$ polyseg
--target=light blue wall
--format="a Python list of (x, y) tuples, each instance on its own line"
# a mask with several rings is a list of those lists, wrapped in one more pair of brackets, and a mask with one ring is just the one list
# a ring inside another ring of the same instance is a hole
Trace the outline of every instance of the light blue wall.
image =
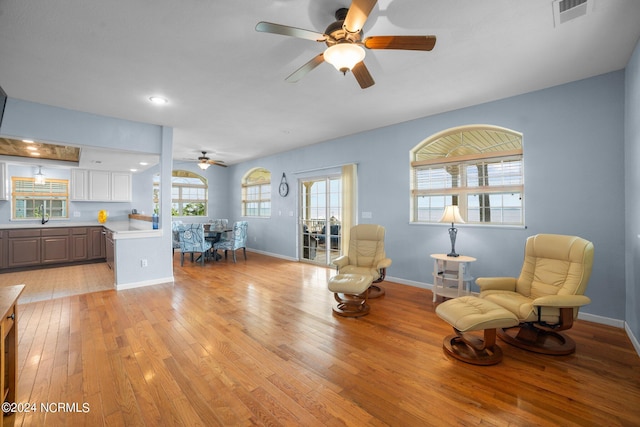
[(625, 172), (626, 194), (626, 219), (625, 226), (626, 234), (626, 322), (634, 337), (640, 337), (640, 185), (640, 50), (640, 40), (626, 68), (626, 74), (625, 141)]
[[(526, 228), (495, 228), (460, 225), (456, 247), (458, 252), (478, 258), (472, 269), (475, 276), (502, 275), (518, 275), (522, 264), (525, 237), (538, 233), (561, 233), (581, 236), (594, 242), (596, 257), (592, 276), (587, 293), (594, 301), (582, 311), (614, 319), (624, 319), (625, 306), (624, 215), (621, 207), (625, 205), (624, 188), (624, 73), (620, 71), (548, 89), (366, 132), (236, 165), (230, 170), (229, 182), (239, 187), (242, 176), (253, 167), (264, 167), (272, 171), (272, 218), (268, 220), (249, 218), (249, 244), (251, 248), (296, 259), (297, 201), (296, 172), (353, 162), (358, 163), (359, 212), (372, 212), (373, 218), (358, 221), (376, 223), (386, 226), (386, 250), (393, 263), (387, 274), (408, 282), (431, 283), (432, 264), (428, 254), (445, 252), (450, 246), (446, 225), (409, 225), (409, 151), (427, 137), (448, 128), (477, 123), (496, 125), (522, 132), (524, 136)], [(281, 199), (276, 189), (283, 171), (293, 184), (290, 196)], [(240, 219), (240, 191), (230, 192), (231, 216)]]
[(162, 126), (141, 123), (49, 106), (8, 97), (0, 133), (4, 136), (19, 138), (28, 138), (55, 143), (65, 143), (75, 145), (83, 145), (113, 149), (131, 150), (133, 146), (138, 152), (160, 154)]

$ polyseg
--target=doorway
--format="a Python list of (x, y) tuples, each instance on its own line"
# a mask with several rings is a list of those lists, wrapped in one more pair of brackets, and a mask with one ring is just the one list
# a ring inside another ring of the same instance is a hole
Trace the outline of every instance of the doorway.
[(319, 265), (329, 265), (341, 254), (342, 224), (342, 179), (340, 174), (300, 180), (300, 196), (299, 216), (301, 225), (300, 230), (300, 252), (299, 256), (301, 260)]

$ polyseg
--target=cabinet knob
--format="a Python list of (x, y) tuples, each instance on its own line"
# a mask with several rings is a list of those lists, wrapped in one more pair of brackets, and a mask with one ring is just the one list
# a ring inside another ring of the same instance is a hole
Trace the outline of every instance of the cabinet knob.
[(6, 318), (9, 319), (15, 320), (15, 313), (12, 313), (11, 315)]

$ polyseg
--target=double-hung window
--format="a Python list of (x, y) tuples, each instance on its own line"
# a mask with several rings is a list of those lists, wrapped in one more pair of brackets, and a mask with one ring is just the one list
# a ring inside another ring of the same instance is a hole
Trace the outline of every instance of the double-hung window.
[(271, 217), (271, 174), (267, 169), (261, 168), (255, 168), (248, 172), (244, 177), (242, 181), (242, 216), (265, 217)]
[[(206, 178), (190, 171), (182, 170), (172, 170), (172, 216), (207, 216), (208, 194), (208, 187)], [(159, 212), (160, 198), (160, 174), (154, 176), (153, 193), (154, 212)]]
[(458, 205), (463, 219), (468, 223), (504, 225), (524, 225), (524, 183), (522, 135), (514, 131), (493, 126), (475, 125), (447, 130), (427, 139), (414, 148), (411, 153), (411, 221), (418, 223), (431, 223), (439, 221), (446, 205)]
[(36, 184), (35, 179), (26, 177), (12, 177), (12, 219), (64, 218), (68, 218), (68, 180), (58, 179), (48, 179), (42, 184)]

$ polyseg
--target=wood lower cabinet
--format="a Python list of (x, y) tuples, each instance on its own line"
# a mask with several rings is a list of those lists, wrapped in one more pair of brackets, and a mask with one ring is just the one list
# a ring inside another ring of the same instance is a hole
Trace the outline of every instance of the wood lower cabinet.
[(100, 227), (60, 227), (6, 230), (0, 230), (0, 268), (16, 268), (37, 266), (42, 265), (72, 263), (93, 260), (106, 259), (104, 228)]
[(19, 230), (10, 230), (7, 232), (8, 236), (8, 251), (7, 267), (10, 268), (31, 266), (40, 264), (41, 256), (41, 242), (40, 229), (23, 229)]
[(99, 259), (106, 258), (106, 254), (105, 231), (103, 227), (90, 227), (88, 230), (88, 240), (89, 244), (88, 249), (88, 255), (89, 259)]
[(45, 264), (70, 262), (69, 239), (70, 230), (66, 228), (57, 229), (41, 229), (41, 257), (40, 262)]
[(7, 232), (3, 230), (0, 230), (0, 269), (5, 268), (6, 268), (7, 258), (6, 253), (7, 255)]
[[(2, 316), (0, 319), (0, 334), (1, 338), (0, 345), (0, 387), (3, 397), (3, 402), (7, 402), (11, 405), (17, 403), (18, 365), (18, 311), (17, 300), (24, 289), (25, 285), (14, 285), (0, 288), (0, 312)], [(0, 411), (0, 425), (14, 425), (16, 415), (10, 412)]]
[(87, 230), (86, 228), (72, 228), (70, 231), (70, 261), (78, 261), (87, 260), (88, 256), (89, 244)]

